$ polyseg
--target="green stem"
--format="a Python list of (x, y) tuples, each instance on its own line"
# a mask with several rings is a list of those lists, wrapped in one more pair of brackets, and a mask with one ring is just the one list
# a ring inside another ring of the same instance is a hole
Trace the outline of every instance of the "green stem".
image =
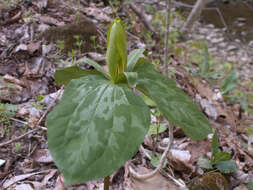
[(104, 178), (104, 190), (109, 190), (110, 182), (110, 176), (108, 176)]

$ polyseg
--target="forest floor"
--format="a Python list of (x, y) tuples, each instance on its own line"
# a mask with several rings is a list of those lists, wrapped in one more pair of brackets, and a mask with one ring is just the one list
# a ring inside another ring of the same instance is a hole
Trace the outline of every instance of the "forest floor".
[[(55, 84), (54, 77), (55, 69), (70, 66), (79, 58), (86, 56), (105, 66), (105, 58), (107, 30), (112, 19), (117, 16), (121, 18), (127, 31), (129, 51), (136, 48), (146, 48), (147, 56), (161, 73), (165, 69), (163, 63), (165, 24), (165, 3), (153, 0), (151, 5), (142, 0), (132, 4), (113, 1), (109, 6), (100, 1), (56, 1), (39, 0), (31, 1), (24, 0), (10, 1), (0, 1), (0, 189), (35, 190), (53, 189), (58, 190), (88, 190), (103, 189), (103, 180), (87, 182), (75, 185), (68, 188), (64, 187), (64, 179), (55, 165), (48, 149), (45, 118), (62, 94), (64, 88)], [(220, 149), (230, 154), (237, 167), (235, 172), (220, 175), (217, 170), (211, 172), (198, 166), (197, 163), (202, 156), (211, 158), (211, 143), (212, 135), (201, 141), (194, 141), (188, 138), (179, 127), (174, 126), (174, 142), (166, 163), (160, 173), (147, 180), (138, 180), (129, 175), (128, 164), (133, 165), (138, 172), (143, 173), (151, 171), (155, 168), (168, 140), (167, 121), (155, 113), (159, 112), (154, 107), (150, 132), (146, 136), (142, 145), (135, 157), (111, 175), (111, 189), (161, 189), (165, 190), (180, 189), (178, 185), (172, 181), (168, 174), (182, 180), (191, 190), (204, 189), (234, 189), (239, 190), (250, 189), (249, 185), (253, 180), (253, 50), (253, 42), (246, 45), (232, 38), (223, 30), (208, 24), (195, 23), (192, 32), (183, 38), (178, 31), (184, 22), (184, 18), (173, 8), (169, 41), (169, 75), (198, 105), (208, 118), (213, 129), (218, 132)], [(136, 8), (141, 11), (140, 15), (136, 15)], [(157, 134), (157, 125), (161, 128)], [(86, 68), (93, 69), (86, 65), (82, 66)], [(214, 186), (209, 185), (214, 182)]]

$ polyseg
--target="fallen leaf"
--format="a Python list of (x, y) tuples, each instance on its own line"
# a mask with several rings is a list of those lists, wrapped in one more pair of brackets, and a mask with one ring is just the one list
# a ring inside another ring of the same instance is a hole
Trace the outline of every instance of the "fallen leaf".
[[(180, 190), (180, 188), (174, 184), (174, 183), (169, 180), (165, 178), (159, 173), (157, 173), (152, 177), (148, 179), (144, 180), (139, 180), (132, 177), (131, 176), (132, 185), (135, 190)], [(152, 170), (147, 169), (143, 167), (139, 167), (138, 169), (137, 167), (137, 172), (140, 173), (148, 173), (152, 171)]]

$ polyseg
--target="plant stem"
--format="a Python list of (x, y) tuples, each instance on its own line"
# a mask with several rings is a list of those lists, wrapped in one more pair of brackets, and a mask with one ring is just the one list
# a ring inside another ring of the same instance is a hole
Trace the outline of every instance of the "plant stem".
[(110, 176), (106, 176), (104, 179), (104, 190), (109, 190), (110, 182)]
[(166, 0), (166, 29), (165, 44), (164, 60), (164, 67), (166, 68), (165, 71), (166, 72), (165, 75), (168, 76), (168, 43), (169, 33), (170, 17), (170, 11), (171, 13), (170, 8), (171, 0)]

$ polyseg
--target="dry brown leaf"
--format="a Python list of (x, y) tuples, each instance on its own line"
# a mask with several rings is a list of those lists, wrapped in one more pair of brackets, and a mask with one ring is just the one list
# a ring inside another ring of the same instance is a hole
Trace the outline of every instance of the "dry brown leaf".
[(66, 190), (67, 189), (64, 184), (64, 178), (61, 173), (57, 178), (56, 182), (56, 186), (55, 186), (54, 190)]
[(186, 149), (190, 151), (191, 157), (191, 161), (189, 161), (193, 164), (197, 161), (201, 154), (204, 155), (208, 152), (210, 152), (211, 151), (210, 146), (210, 142), (208, 141), (191, 141), (186, 148)]
[[(157, 174), (150, 178), (145, 180), (139, 180), (132, 177), (131, 176), (132, 185), (135, 190), (180, 190), (180, 188), (174, 184), (174, 183), (169, 180), (165, 178), (159, 173), (157, 173)], [(140, 168), (136, 168), (138, 173), (148, 173), (152, 171), (143, 167), (138, 167)]]
[[(21, 185), (17, 185), (15, 188), (15, 190), (35, 190), (28, 184), (19, 184)], [(38, 190), (38, 189), (37, 188), (37, 190)]]
[(85, 14), (89, 16), (93, 16), (94, 17), (101, 22), (111, 22), (111, 18), (101, 9), (94, 7), (90, 7), (86, 8), (81, 8), (80, 10)]
[(18, 182), (28, 178), (35, 175), (43, 173), (47, 173), (49, 171), (47, 170), (48, 171), (33, 172), (35, 173), (24, 174), (12, 177), (12, 178), (5, 181), (3, 185), (3, 188), (7, 188), (12, 185)]

